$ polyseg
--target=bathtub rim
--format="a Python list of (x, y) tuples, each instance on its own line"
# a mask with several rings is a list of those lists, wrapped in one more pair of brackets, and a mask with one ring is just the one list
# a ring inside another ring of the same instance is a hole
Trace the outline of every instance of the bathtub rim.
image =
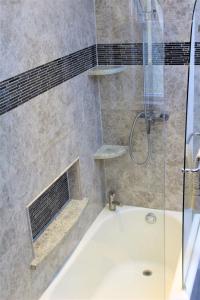
[[(80, 254), (82, 250), (87, 244), (98, 230), (103, 223), (108, 220), (111, 219), (116, 216), (116, 214), (120, 212), (123, 213), (134, 211), (141, 211), (147, 213), (151, 212), (154, 213), (158, 212), (163, 214), (163, 222), (164, 226), (163, 229), (165, 232), (165, 224), (166, 216), (167, 216), (171, 217), (177, 221), (181, 224), (182, 218), (182, 212), (166, 210), (148, 208), (133, 206), (124, 205), (124, 206), (119, 207), (118, 206), (116, 211), (111, 211), (108, 209), (108, 205), (106, 205), (93, 222), (85, 233), (84, 235), (75, 249), (72, 253), (70, 257), (68, 257), (66, 261), (61, 268), (55, 275), (47, 288), (38, 300), (49, 300), (49, 296), (59, 282), (63, 277), (67, 271), (74, 262), (79, 254)], [(178, 266), (178, 261), (177, 264)]]

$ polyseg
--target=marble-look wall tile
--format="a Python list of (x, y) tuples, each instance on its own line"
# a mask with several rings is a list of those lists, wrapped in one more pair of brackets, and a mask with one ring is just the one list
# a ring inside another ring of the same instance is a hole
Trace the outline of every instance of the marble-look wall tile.
[(144, 73), (143, 66), (126, 66), (126, 70), (118, 75), (114, 75), (108, 79), (103, 77), (99, 80), (100, 84), (101, 102), (102, 102), (101, 106), (103, 110), (139, 110), (143, 109), (143, 105), (144, 105), (143, 101), (144, 99), (143, 95), (144, 79)]
[[(129, 155), (110, 161), (105, 161), (106, 185), (106, 194), (111, 190), (115, 190), (117, 197), (122, 203), (132, 205), (158, 208), (164, 208), (164, 137), (164, 133), (163, 126), (152, 126), (152, 132), (151, 136), (152, 142), (151, 156), (152, 156), (150, 165), (146, 166), (138, 166), (130, 159)], [(99, 79), (100, 89), (102, 114), (103, 136), (103, 140), (105, 144), (128, 145), (130, 132), (133, 121), (139, 111), (144, 110), (144, 68), (141, 66), (127, 66), (126, 70), (122, 73), (105, 78)], [(97, 37), (98, 43), (113, 43), (136, 42), (141, 42), (143, 29), (134, 14), (131, 17), (130, 1), (108, 1), (96, 0), (97, 27)], [(138, 121), (134, 134), (134, 150), (136, 158), (141, 161), (146, 157), (148, 150), (145, 120), (142, 119)], [(155, 38), (154, 42), (158, 41), (162, 43), (162, 33), (158, 30), (158, 34)], [(161, 111), (161, 103), (158, 103), (153, 107)], [(134, 31), (131, 30), (134, 25)], [(135, 9), (133, 4), (133, 10)]]
[[(173, 108), (169, 111), (170, 119), (166, 124), (154, 124), (151, 129), (151, 161), (146, 167), (138, 166), (128, 158), (120, 158), (105, 164), (106, 173), (107, 193), (111, 190), (115, 190), (122, 203), (146, 207), (163, 208), (179, 210), (182, 208), (183, 176), (181, 170), (183, 166), (184, 150), (185, 112), (174, 112)], [(132, 122), (137, 112), (127, 110), (102, 110), (103, 129), (104, 137), (104, 143), (109, 144), (128, 145), (128, 141)], [(145, 159), (148, 150), (145, 125), (144, 120), (140, 120), (137, 125), (134, 136), (134, 146), (135, 156), (137, 160), (141, 161)], [(175, 96), (177, 101), (181, 102), (184, 99), (176, 97), (177, 95), (172, 93), (171, 95)], [(166, 198), (164, 203), (164, 194)]]
[[(98, 81), (89, 78), (86, 72), (42, 94), (0, 117), (0, 136), (2, 143), (0, 150), (0, 210), (0, 244), (4, 245), (0, 249), (0, 300), (36, 300), (48, 285), (56, 273), (69, 256), (91, 223), (103, 207), (105, 199), (104, 194), (104, 179), (103, 164), (94, 162), (93, 155), (102, 144), (101, 117)], [(93, 0), (62, 1), (23, 1), (18, 0), (14, 1), (0, 1), (0, 18), (2, 26), (0, 35), (1, 47), (0, 51), (1, 69), (0, 80), (24, 71), (95, 43), (95, 23), (94, 4)], [(89, 203), (78, 223), (73, 229), (68, 239), (48, 257), (42, 266), (35, 273), (29, 268), (33, 255), (32, 245), (27, 216), (26, 206), (59, 176), (79, 156), (79, 162), (82, 197), (88, 197)]]
[[(165, 124), (153, 124), (151, 134), (151, 162), (146, 168), (138, 167), (129, 158), (129, 163), (124, 163), (128, 158), (121, 158), (105, 164), (106, 174), (107, 192), (111, 189), (115, 189), (121, 201), (130, 204), (142, 206), (173, 209), (178, 210), (182, 209), (182, 190), (183, 186), (181, 169), (183, 165), (184, 153), (184, 143), (185, 115), (187, 95), (187, 84), (188, 66), (173, 66), (171, 65), (164, 68), (164, 89), (165, 97), (155, 105), (155, 101), (152, 108), (161, 112), (164, 111), (169, 112), (170, 118)], [(128, 67), (126, 71), (120, 74), (104, 79), (100, 79), (100, 87), (102, 106), (102, 111), (103, 133), (104, 143), (111, 144), (128, 145), (130, 131), (133, 120), (139, 110), (143, 110), (143, 91), (144, 85), (143, 78), (144, 76), (142, 67)], [(153, 38), (158, 42), (163, 42), (163, 36), (165, 42), (187, 42), (190, 38), (190, 28), (193, 6), (193, 2), (187, 0), (175, 2), (169, 0), (162, 2), (164, 18), (165, 28), (164, 36), (162, 31), (155, 27)], [(120, 38), (119, 32), (123, 32), (124, 37), (128, 36), (121, 23), (110, 17), (112, 12), (116, 16), (118, 11), (121, 7), (119, 3), (114, 6), (111, 1), (107, 2), (98, 0), (97, 3), (97, 35), (99, 40), (108, 43), (111, 41), (119, 42)], [(140, 120), (137, 125), (135, 131), (134, 144), (135, 154), (138, 159), (144, 158), (147, 152), (147, 143), (144, 120)], [(126, 6), (126, 10), (128, 6), (128, 2), (123, 1), (121, 5)], [(166, 175), (165, 188), (164, 192), (164, 179)], [(103, 26), (109, 22), (109, 26), (105, 27)], [(133, 177), (133, 183), (129, 180)], [(116, 31), (110, 30), (114, 27)]]
[(23, 1), (19, 0), (11, 1), (0, 0), (0, 14), (1, 26), (0, 39), (1, 43), (0, 52), (0, 65), (2, 66), (0, 72), (0, 81), (8, 78), (48, 62), (96, 43), (95, 32), (95, 24), (94, 5), (93, 0), (71, 0), (67, 1), (63, 0), (56, 1), (52, 0), (44, 0), (40, 1), (34, 0), (31, 1), (27, 0)]
[[(101, 129), (100, 106), (98, 87), (98, 83), (90, 79), (85, 73), (59, 86), (16, 109), (2, 116), (0, 120), (1, 126), (1, 136), (4, 141), (4, 146), (1, 150), (1, 172), (5, 181), (1, 188), (1, 201), (0, 206), (3, 216), (0, 239), (5, 246), (1, 248), (0, 257), (7, 254), (15, 246), (17, 252), (19, 241), (26, 241), (26, 246), (23, 252), (23, 256), (29, 261), (24, 264), (24, 276), (37, 280), (39, 291), (43, 291), (66, 257), (58, 257), (60, 264), (52, 263), (48, 273), (45, 273), (46, 268), (42, 271), (37, 273), (39, 277), (43, 277), (43, 281), (39, 282), (35, 275), (31, 275), (29, 267), (32, 255), (32, 249), (26, 213), (26, 205), (30, 202), (78, 157), (80, 161), (80, 171), (82, 191), (82, 195), (89, 198), (89, 204), (86, 210), (87, 218), (82, 217), (82, 228), (80, 233), (73, 244), (75, 245), (103, 206), (104, 197), (103, 174), (103, 166), (94, 163), (93, 155), (102, 143)], [(7, 290), (9, 300), (16, 299), (16, 294), (12, 291), (13, 295), (10, 294), (11, 290)], [(32, 293), (36, 289), (36, 283), (32, 280), (30, 288)], [(24, 291), (25, 299), (30, 299)], [(3, 286), (0, 291), (5, 292)], [(14, 218), (12, 223), (10, 215)], [(11, 263), (15, 262), (14, 256)], [(70, 249), (74, 248), (70, 245)]]
[(103, 135), (104, 143), (107, 144), (119, 145), (123, 145), (127, 146), (128, 144), (128, 140), (130, 128), (132, 120), (132, 119), (135, 115), (135, 111), (123, 110), (102, 110), (102, 117), (103, 131)]
[[(147, 166), (137, 166), (130, 158), (128, 154), (121, 158), (113, 160), (105, 163), (106, 172), (107, 196), (110, 190), (115, 190), (117, 199), (123, 204), (130, 205), (152, 208), (158, 208), (163, 209), (164, 205), (164, 175), (160, 172), (161, 168), (163, 173), (164, 169), (160, 163), (159, 165), (155, 162), (151, 162), (151, 165)], [(115, 176), (113, 176), (113, 168), (115, 171)], [(154, 168), (154, 174), (152, 174), (152, 168)]]
[(165, 90), (166, 106), (170, 116), (166, 129), (166, 186), (165, 190), (166, 196), (166, 209), (176, 209), (181, 210), (183, 202), (183, 176), (181, 170), (184, 164), (184, 154), (185, 132), (185, 125), (187, 93), (188, 66), (165, 66)]
[(165, 84), (165, 96), (166, 102), (165, 100), (166, 109), (170, 111), (175, 112), (179, 111), (181, 112), (185, 112), (186, 106), (187, 94), (186, 96), (187, 90), (188, 68), (188, 66), (165, 66), (164, 68)]
[[(200, 76), (200, 67), (199, 65), (195, 65), (194, 72), (194, 110), (194, 121), (193, 119), (194, 132), (200, 132), (200, 124), (199, 120), (200, 116), (200, 100), (199, 102), (200, 92), (199, 80)], [(193, 138), (193, 148), (194, 146), (193, 153), (193, 157), (195, 158), (200, 148), (200, 141), (198, 137), (194, 137), (196, 138)]]
[(1, 289), (0, 293), (1, 299), (5, 300), (26, 299), (31, 299), (31, 280), (30, 273), (27, 268), (27, 265), (30, 261), (27, 260), (27, 249), (28, 251), (27, 245), (21, 242), (21, 245), (17, 244), (9, 249), (3, 257), (1, 257), (0, 262), (1, 267), (0, 271), (1, 285)]
[[(122, 203), (140, 206), (145, 206), (145, 200), (147, 206), (156, 208), (158, 203), (158, 199), (160, 196), (160, 208), (164, 206), (164, 163), (165, 133), (163, 125), (156, 125), (158, 124), (152, 126), (151, 137), (151, 160), (148, 166), (139, 166), (131, 160), (128, 154), (124, 157), (107, 162), (105, 162), (106, 178), (106, 191), (108, 195), (109, 190), (115, 190), (117, 197)], [(103, 130), (105, 144), (128, 145), (129, 136), (132, 123), (138, 111), (133, 111), (123, 109), (125, 110), (102, 110)], [(134, 150), (135, 158), (140, 161), (144, 160), (148, 152), (146, 129), (145, 121), (142, 119), (138, 121), (134, 134)]]
[(96, 0), (96, 10), (97, 42), (101, 44), (102, 43), (126, 43), (141, 42), (142, 36), (141, 24), (139, 22), (136, 17), (136, 8), (134, 5), (134, 1), (130, 0)]
[(189, 42), (190, 40), (191, 29), (192, 21), (192, 17), (195, 0), (181, 0), (177, 1), (171, 0), (167, 0), (163, 3), (165, 26), (165, 42)]
[(196, 4), (194, 16), (195, 23), (193, 24), (195, 27), (194, 26), (195, 30), (195, 42), (200, 42), (200, 37), (199, 26), (200, 10), (200, 2), (198, 1), (197, 0)]

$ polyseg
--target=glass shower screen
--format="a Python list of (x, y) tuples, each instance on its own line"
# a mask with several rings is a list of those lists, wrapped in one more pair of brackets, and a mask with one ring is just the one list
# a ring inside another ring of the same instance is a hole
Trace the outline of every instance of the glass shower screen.
[(184, 189), (183, 232), (183, 284), (190, 299), (193, 300), (200, 299), (200, 251), (200, 233), (199, 229), (200, 221), (200, 97), (199, 99), (200, 91), (200, 66), (198, 54), (199, 53), (200, 31), (199, 19), (200, 17), (200, 1), (197, 0), (194, 7), (193, 19), (191, 33), (191, 43), (190, 62), (189, 73), (188, 92), (187, 111), (186, 132), (185, 145), (184, 176)]

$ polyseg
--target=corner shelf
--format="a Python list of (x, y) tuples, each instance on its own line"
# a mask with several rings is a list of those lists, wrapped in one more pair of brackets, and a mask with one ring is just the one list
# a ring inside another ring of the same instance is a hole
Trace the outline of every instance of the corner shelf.
[(94, 159), (97, 160), (103, 160), (115, 158), (120, 157), (126, 154), (128, 150), (128, 148), (127, 146), (111, 145), (104, 145), (100, 148), (98, 149), (94, 156)]
[(111, 75), (115, 74), (120, 73), (126, 70), (126, 66), (120, 65), (101, 65), (97, 66), (89, 70), (88, 75), (91, 76), (100, 76)]

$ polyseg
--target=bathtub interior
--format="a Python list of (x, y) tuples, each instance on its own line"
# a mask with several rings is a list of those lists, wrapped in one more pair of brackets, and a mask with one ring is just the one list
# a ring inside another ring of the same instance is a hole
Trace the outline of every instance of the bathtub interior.
[[(165, 214), (161, 211), (130, 207), (122, 207), (115, 212), (111, 212), (106, 208), (103, 210), (86, 234), (76, 250), (57, 277), (40, 300), (51, 300), (78, 299), (146, 299), (150, 300), (164, 299), (166, 292), (167, 298), (169, 294), (180, 254), (180, 226), (177, 214)], [(145, 221), (145, 217), (148, 212), (153, 212), (157, 218), (156, 224), (149, 224)], [(152, 276), (144, 276), (142, 272), (146, 270), (152, 271)], [(164, 234), (163, 228), (167, 233)]]
[[(180, 212), (170, 211), (166, 211), (165, 216), (165, 263), (167, 266), (171, 266), (171, 270), (174, 275), (176, 271), (178, 263), (182, 256), (182, 213)], [(180, 281), (181, 283), (181, 278)]]
[(200, 214), (196, 213), (194, 216), (189, 236), (189, 238), (186, 249), (185, 248), (184, 259), (184, 273), (185, 287), (188, 297), (188, 299), (194, 299), (192, 295), (193, 293), (193, 289), (195, 289), (194, 284), (195, 286), (195, 281), (198, 270), (200, 259), (200, 255), (199, 251), (200, 245)]

